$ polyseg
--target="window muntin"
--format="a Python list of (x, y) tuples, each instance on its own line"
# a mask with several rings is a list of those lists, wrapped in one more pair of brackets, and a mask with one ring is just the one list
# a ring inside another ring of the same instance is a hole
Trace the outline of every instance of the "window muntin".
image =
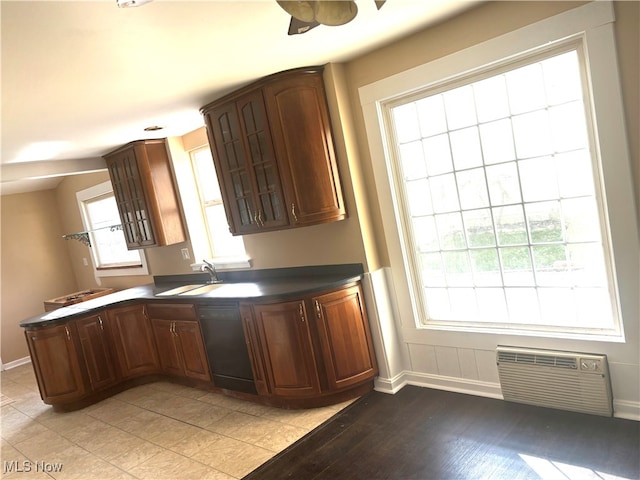
[(599, 176), (591, 155), (582, 89), (580, 50), (576, 47), (508, 68), (504, 67), (497, 73), (396, 101), (388, 107), (391, 138), (395, 145), (399, 207), (404, 218), (409, 266), (422, 322), (553, 330), (618, 330), (612, 266), (599, 198)]

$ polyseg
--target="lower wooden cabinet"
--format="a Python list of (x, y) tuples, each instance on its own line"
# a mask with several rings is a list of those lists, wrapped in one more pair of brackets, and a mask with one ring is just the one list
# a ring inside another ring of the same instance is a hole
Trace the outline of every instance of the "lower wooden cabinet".
[(112, 336), (115, 352), (117, 356), (122, 378), (129, 378), (152, 373), (157, 373), (161, 371), (159, 359), (154, 340), (151, 324), (146, 312), (146, 304), (135, 304), (122, 307), (112, 308), (107, 311), (108, 326)]
[(194, 304), (150, 304), (148, 309), (151, 320), (152, 328), (159, 355), (159, 360), (163, 371), (168, 374), (206, 381), (210, 381), (211, 377), (208, 366), (207, 357), (199, 324), (196, 318)]
[(294, 397), (309, 397), (320, 393), (320, 385), (317, 366), (312, 342), (305, 302), (299, 301), (265, 304), (253, 304), (253, 320), (257, 334), (264, 364), (269, 391), (275, 396)]
[(359, 285), (340, 290), (316, 297), (312, 299), (316, 316), (319, 336), (327, 377), (329, 389), (335, 390), (348, 387), (360, 383), (377, 375), (377, 368), (366, 310), (363, 303), (362, 291)]
[(99, 314), (77, 319), (75, 323), (82, 353), (82, 359), (84, 363), (92, 391), (97, 391), (106, 388), (115, 384), (119, 379), (115, 365), (112, 346), (105, 328), (105, 322), (103, 319), (104, 314)]
[(372, 381), (378, 372), (360, 283), (314, 296), (305, 297), (297, 301), (265, 303), (246, 303), (241, 306), (244, 327), (258, 391), (264, 395), (294, 399), (300, 397), (307, 398), (345, 390)]
[(79, 362), (77, 349), (72, 334), (72, 326), (68, 324), (59, 324), (50, 326), (31, 329), (27, 329), (25, 333), (37, 381), (42, 399), (45, 403), (50, 404), (69, 402), (80, 398), (85, 394), (86, 390)]
[(289, 296), (265, 301), (226, 302), (176, 303), (151, 301), (106, 308), (102, 311), (52, 325), (26, 327), (25, 333), (42, 399), (49, 404), (66, 409), (78, 408), (139, 383), (146, 377), (152, 381), (160, 373), (180, 378), (191, 385), (209, 388), (287, 408), (303, 408), (337, 403), (367, 392), (372, 388), (377, 369), (362, 292), (359, 281), (338, 288), (294, 298)]

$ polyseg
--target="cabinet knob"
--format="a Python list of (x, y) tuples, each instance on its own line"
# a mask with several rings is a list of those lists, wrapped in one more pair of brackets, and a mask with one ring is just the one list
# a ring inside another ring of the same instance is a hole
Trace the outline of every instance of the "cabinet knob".
[(66, 335), (68, 340), (71, 340), (70, 332), (68, 326), (65, 325), (65, 329)]
[(103, 321), (102, 320), (101, 316), (98, 316), (98, 320), (99, 324), (101, 330), (104, 331)]

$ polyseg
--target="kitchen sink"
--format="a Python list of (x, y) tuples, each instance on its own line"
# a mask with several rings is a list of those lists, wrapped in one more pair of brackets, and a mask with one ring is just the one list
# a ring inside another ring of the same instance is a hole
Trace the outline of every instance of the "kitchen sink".
[(159, 293), (155, 294), (155, 296), (172, 296), (185, 293), (194, 289), (197, 289), (204, 286), (201, 284), (197, 284), (195, 285), (186, 285), (178, 287)]
[(189, 290), (179, 294), (181, 296), (194, 296), (204, 294), (212, 291), (225, 285), (221, 283), (216, 284), (207, 284), (194, 289)]

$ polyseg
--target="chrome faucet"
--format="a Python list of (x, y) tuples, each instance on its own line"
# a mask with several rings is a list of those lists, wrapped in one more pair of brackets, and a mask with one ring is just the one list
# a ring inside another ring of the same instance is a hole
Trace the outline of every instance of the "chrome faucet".
[(203, 260), (204, 264), (201, 268), (201, 271), (206, 271), (210, 276), (210, 280), (206, 283), (211, 284), (220, 283), (223, 281), (218, 278), (215, 266), (211, 263), (206, 261), (207, 260)]

